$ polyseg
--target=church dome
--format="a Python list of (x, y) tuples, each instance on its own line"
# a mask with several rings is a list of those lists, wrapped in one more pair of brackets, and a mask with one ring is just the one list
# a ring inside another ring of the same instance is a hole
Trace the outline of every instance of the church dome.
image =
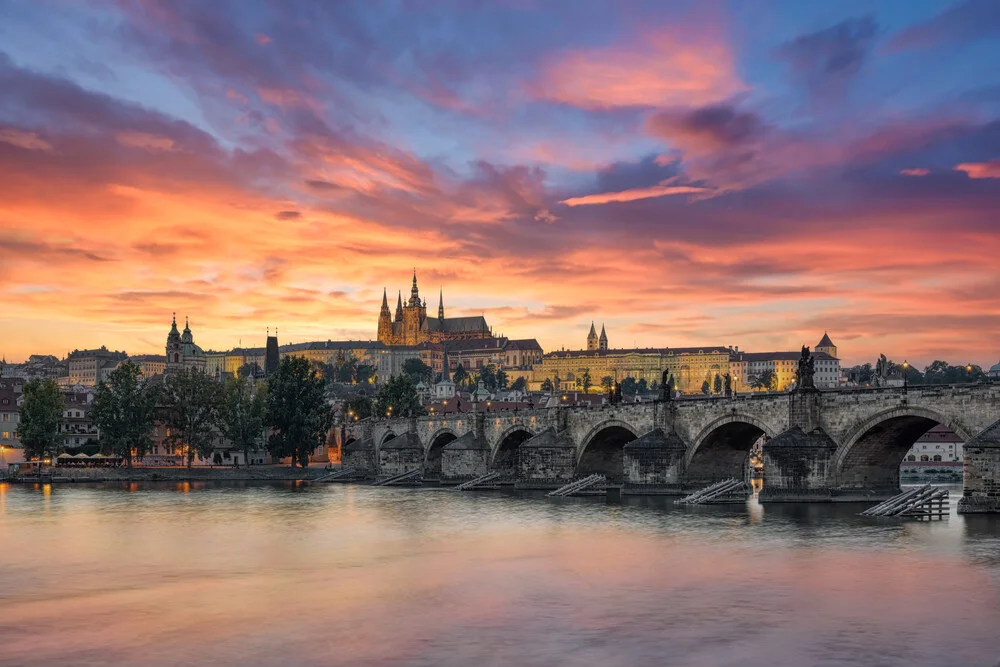
[(999, 375), (1000, 375), (1000, 363), (998, 363), (994, 365), (989, 369), (989, 374), (994, 375), (994, 374)]

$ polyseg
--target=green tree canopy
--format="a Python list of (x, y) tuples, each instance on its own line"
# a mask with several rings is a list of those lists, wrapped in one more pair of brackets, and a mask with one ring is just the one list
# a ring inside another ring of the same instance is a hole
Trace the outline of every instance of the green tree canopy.
[(526, 380), (524, 376), (520, 376), (515, 379), (513, 383), (511, 383), (510, 388), (512, 390), (519, 391), (523, 391), (526, 386)]
[(759, 374), (751, 378), (750, 384), (751, 388), (768, 391), (776, 389), (778, 380), (777, 375), (773, 369), (767, 369)]
[(551, 379), (547, 378), (541, 383), (541, 390), (547, 392), (552, 392), (554, 389)]
[(344, 402), (343, 411), (347, 421), (357, 421), (369, 418), (373, 413), (373, 407), (372, 400), (365, 396), (355, 396)]
[(611, 391), (611, 387), (614, 379), (610, 376), (603, 376), (601, 380), (601, 385), (604, 393), (608, 393)]
[(648, 384), (645, 378), (640, 378), (637, 383), (637, 391), (640, 393), (646, 393), (649, 389)]
[(55, 382), (50, 379), (35, 379), (24, 383), (22, 391), (23, 398), (20, 410), (19, 433), (25, 456), (28, 460), (39, 459), (56, 454), (62, 440), (59, 429), (65, 407), (65, 400)]
[(492, 393), (497, 390), (497, 381), (495, 367), (493, 364), (489, 364), (480, 368), (477, 374), (476, 380), (476, 384), (482, 383), (486, 390)]
[(419, 416), (425, 414), (425, 410), (421, 404), (412, 378), (404, 374), (392, 378), (381, 387), (376, 395), (374, 408), (376, 416), (396, 417)]
[(188, 368), (166, 376), (160, 396), (165, 421), (170, 433), (167, 440), (185, 449), (188, 468), (192, 464), (195, 454), (207, 459), (213, 452), (218, 434), (219, 417), (222, 398), (222, 387), (199, 369)]
[(220, 414), (220, 424), (222, 432), (233, 445), (243, 451), (245, 463), (249, 464), (251, 459), (250, 452), (261, 447), (264, 442), (266, 417), (266, 384), (243, 378), (230, 378), (225, 383)]
[(705, 380), (702, 384), (701, 389), (701, 393), (707, 395), (711, 395), (711, 389), (709, 381)]
[(418, 358), (411, 358), (404, 361), (402, 368), (403, 373), (410, 377), (413, 381), (416, 384), (422, 381), (425, 383), (430, 383), (433, 377), (433, 369)]
[(713, 391), (717, 394), (722, 393), (723, 389), (723, 380), (722, 375), (716, 374), (714, 378), (713, 387)]
[(157, 391), (143, 379), (141, 367), (131, 362), (124, 362), (110, 373), (105, 381), (100, 382), (96, 389), (91, 411), (92, 419), (99, 430), (102, 449), (125, 459), (127, 467), (132, 468), (133, 453), (140, 458), (148, 452), (152, 445), (152, 432), (156, 413)]
[(469, 375), (460, 362), (452, 374), (452, 380), (457, 386), (461, 386), (467, 382)]
[(373, 366), (369, 364), (359, 364), (356, 366), (355, 373), (356, 382), (360, 384), (374, 382), (376, 377), (377, 369)]
[(628, 395), (633, 396), (637, 393), (637, 382), (634, 377), (628, 376), (621, 381), (621, 390), (624, 395)]
[(592, 377), (589, 368), (583, 370), (584, 371), (581, 377), (582, 385), (584, 393), (589, 393), (592, 386)]
[(290, 356), (282, 359), (277, 370), (268, 380), (267, 401), (267, 423), (273, 431), (268, 441), (268, 451), (274, 456), (291, 458), (293, 468), (297, 464), (307, 467), (309, 457), (315, 449), (325, 442), (332, 420), (332, 413), (326, 399), (325, 382), (304, 358)]

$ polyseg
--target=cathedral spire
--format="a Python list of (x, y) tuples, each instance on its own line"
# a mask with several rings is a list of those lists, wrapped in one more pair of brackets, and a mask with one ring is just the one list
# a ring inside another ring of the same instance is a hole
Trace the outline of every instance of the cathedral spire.
[(416, 270), (414, 269), (411, 291), (411, 296), (407, 304), (412, 307), (420, 307), (421, 303), (417, 282)]
[(387, 297), (387, 291), (385, 287), (384, 288), (383, 293), (383, 297), (382, 308), (386, 310), (388, 310)]
[(587, 337), (587, 350), (592, 351), (598, 349), (598, 338), (593, 321), (591, 327)]
[(602, 322), (602, 328), (598, 344), (598, 349), (603, 350), (608, 350), (608, 338), (606, 333), (604, 324)]
[(403, 315), (403, 308), (401, 296), (401, 290), (398, 295), (398, 299), (397, 304), (395, 315), (395, 321), (402, 321)]
[(443, 288), (441, 288), (439, 292), (439, 303), (438, 316), (439, 320), (444, 320), (443, 292)]

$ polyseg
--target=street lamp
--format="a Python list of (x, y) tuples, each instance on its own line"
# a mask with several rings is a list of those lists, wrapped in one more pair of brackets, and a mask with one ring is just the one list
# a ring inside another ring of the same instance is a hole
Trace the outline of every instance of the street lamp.
[(904, 378), (904, 384), (903, 388), (906, 395), (908, 386), (908, 372), (909, 364), (905, 359), (902, 365)]

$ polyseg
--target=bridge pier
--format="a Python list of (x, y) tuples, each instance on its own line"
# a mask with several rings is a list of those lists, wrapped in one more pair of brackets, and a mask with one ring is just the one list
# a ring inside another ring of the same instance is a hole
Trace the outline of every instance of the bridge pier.
[(456, 484), (476, 478), (486, 474), (489, 470), (490, 447), (485, 440), (470, 432), (465, 434), (445, 445), (442, 452), (441, 469), (441, 483)]
[(575, 478), (577, 446), (565, 432), (557, 432), (550, 427), (539, 434), (524, 441), (520, 446), (516, 489), (556, 489)]
[(407, 432), (383, 443), (379, 449), (378, 464), (378, 478), (385, 478), (391, 477), (414, 470), (422, 470), (424, 462), (424, 448), (414, 433)]
[(369, 437), (347, 443), (342, 449), (342, 467), (351, 467), (358, 471), (358, 476), (364, 479), (374, 478), (377, 473), (377, 462), (374, 441)]
[(822, 501), (832, 499), (830, 482), (834, 455), (838, 445), (820, 428), (807, 433), (799, 426), (794, 426), (765, 442), (762, 448), (764, 471), (763, 489), (760, 494), (760, 500), (773, 502)]
[(1000, 513), (1000, 422), (997, 422), (978, 435), (966, 442), (964, 446), (965, 459), (964, 464), (964, 485), (963, 494), (958, 504), (958, 512), (963, 514), (980, 513)]
[(623, 464), (624, 476), (622, 493), (632, 495), (646, 494), (653, 495), (683, 495), (683, 474), (685, 454), (687, 449), (686, 443), (674, 432), (665, 433), (663, 429), (657, 428), (652, 431), (625, 445), (623, 449)]

